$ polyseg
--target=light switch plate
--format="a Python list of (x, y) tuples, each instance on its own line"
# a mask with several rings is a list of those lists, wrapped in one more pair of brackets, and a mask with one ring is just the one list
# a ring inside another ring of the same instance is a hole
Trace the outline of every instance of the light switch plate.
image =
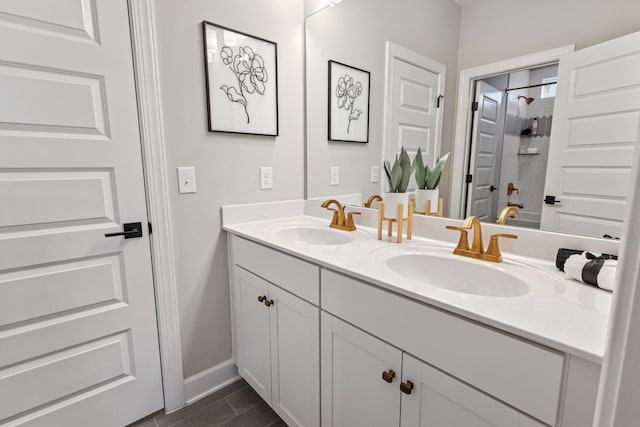
[(330, 185), (335, 186), (339, 185), (340, 181), (340, 168), (336, 166), (330, 168)]
[(260, 189), (262, 190), (273, 189), (273, 171), (272, 167), (260, 167)]
[(378, 183), (379, 181), (379, 167), (377, 166), (372, 166), (371, 169), (371, 173), (370, 182), (373, 183)]
[(178, 188), (180, 194), (191, 193), (196, 193), (196, 186), (195, 167), (177, 167), (178, 181), (179, 186)]

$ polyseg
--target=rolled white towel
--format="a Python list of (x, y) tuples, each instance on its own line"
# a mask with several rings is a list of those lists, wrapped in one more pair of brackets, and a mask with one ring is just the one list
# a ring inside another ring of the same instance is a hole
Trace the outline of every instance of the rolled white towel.
[(614, 286), (617, 269), (617, 260), (605, 260), (605, 261), (599, 272), (598, 277), (598, 286), (603, 289), (610, 291), (614, 291)]
[(575, 279), (582, 281), (582, 270), (585, 264), (590, 261), (586, 257), (584, 252), (580, 254), (576, 254), (569, 256), (566, 260), (564, 264), (564, 270), (566, 274)]
[(564, 271), (571, 277), (582, 282), (596, 286), (609, 291), (613, 291), (617, 266), (617, 260), (597, 258), (599, 254), (585, 253), (571, 255), (566, 260), (564, 264)]

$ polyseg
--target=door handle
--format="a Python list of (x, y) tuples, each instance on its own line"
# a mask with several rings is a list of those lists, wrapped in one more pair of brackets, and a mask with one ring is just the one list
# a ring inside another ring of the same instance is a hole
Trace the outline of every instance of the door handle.
[(498, 189), (498, 187), (494, 187), (492, 184), (490, 187), (490, 192), (492, 192)]
[(123, 224), (123, 232), (109, 233), (105, 234), (105, 237), (113, 237), (122, 236), (126, 239), (135, 238), (139, 238), (143, 236), (142, 229), (142, 222), (136, 222), (134, 223), (127, 223)]
[(544, 201), (545, 204), (549, 205), (553, 205), (556, 203), (561, 203), (561, 201), (560, 200), (556, 200), (556, 196), (546, 195)]

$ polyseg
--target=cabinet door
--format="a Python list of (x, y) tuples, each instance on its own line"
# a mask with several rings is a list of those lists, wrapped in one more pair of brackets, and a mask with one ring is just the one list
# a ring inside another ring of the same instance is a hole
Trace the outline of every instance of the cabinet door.
[[(400, 413), (400, 399), (399, 384), (402, 356), (401, 351), (346, 323), (322, 311), (321, 318), (321, 378), (322, 400), (322, 427), (391, 427), (399, 425)], [(395, 378), (388, 378), (390, 382), (383, 380), (382, 373), (391, 370), (395, 373)]]
[(401, 404), (402, 417), (401, 422), (401, 427), (456, 427), (460, 426), (471, 427), (544, 427), (544, 425), (526, 416), (506, 405), (405, 353), (403, 357), (403, 382), (412, 381), (413, 387), (410, 394), (402, 393)]
[(285, 291), (276, 286), (271, 285), (269, 289), (269, 298), (274, 302), (270, 307), (271, 348), (272, 392), (272, 408), (291, 426), (318, 427), (320, 422), (320, 386), (319, 382), (320, 362), (320, 309)]
[(259, 301), (258, 297), (268, 296), (268, 282), (236, 266), (235, 269), (236, 345), (236, 361), (240, 374), (257, 392), (266, 402), (271, 402), (271, 379), (269, 309), (264, 303)]

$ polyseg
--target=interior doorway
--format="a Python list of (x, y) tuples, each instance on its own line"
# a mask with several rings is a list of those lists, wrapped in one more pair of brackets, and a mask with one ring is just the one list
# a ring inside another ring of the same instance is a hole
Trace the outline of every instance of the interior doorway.
[(20, 18), (20, 25), (2, 26), (0, 85), (3, 94), (0, 115), (0, 200), (10, 209), (0, 209), (0, 413), (0, 425), (125, 425), (163, 407), (163, 394), (145, 186), (128, 5), (124, 2), (104, 2), (68, 3), (45, 9), (6, 1), (0, 8), (3, 16)]
[(468, 158), (464, 180), (465, 184), (464, 214), (478, 216), (482, 222), (495, 222), (501, 210), (510, 205), (520, 210), (517, 218), (507, 219), (507, 224), (535, 228), (539, 228), (543, 201), (557, 78), (558, 64), (554, 63), (500, 74), (473, 80), (474, 89)]

